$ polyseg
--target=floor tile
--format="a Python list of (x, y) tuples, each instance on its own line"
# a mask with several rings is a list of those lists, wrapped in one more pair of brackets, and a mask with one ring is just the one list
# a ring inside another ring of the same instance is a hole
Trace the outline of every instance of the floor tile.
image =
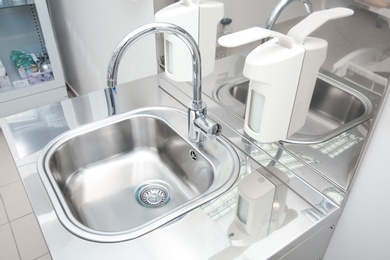
[(5, 224), (0, 226), (0, 260), (20, 260), (19, 254), (17, 248), (10, 225), (9, 224)]
[(48, 253), (47, 247), (41, 232), (36, 219), (33, 213), (28, 215), (11, 222), (11, 226), (20, 255), (22, 260), (35, 259), (44, 255)]
[(52, 258), (50, 254), (46, 254), (42, 256), (35, 259), (36, 260), (52, 260)]
[(333, 65), (337, 62), (342, 58), (348, 54), (356, 50), (351, 44), (347, 43), (342, 45), (329, 49), (327, 57), (325, 62), (323, 66), (326, 70), (332, 71), (333, 67)]
[(328, 43), (328, 50), (332, 48), (340, 46), (344, 44), (348, 43), (348, 42), (345, 38), (340, 32), (336, 30), (337, 31), (326, 32), (320, 35), (317, 36), (320, 38), (325, 39)]
[(7, 185), (16, 181), (20, 180), (20, 178), (18, 172), (16, 168), (13, 160), (11, 154), (6, 154), (8, 155), (0, 156), (0, 165), (1, 169), (0, 174), (0, 187)]
[(32, 212), (32, 208), (29, 201), (21, 180), (16, 182), (0, 188), (0, 192), (7, 214), (9, 221), (11, 221), (26, 215)]
[(0, 193), (0, 225), (2, 225), (8, 223), (8, 218), (6, 213), (4, 204)]
[(10, 152), (8, 148), (8, 146), (6, 142), (3, 134), (0, 128), (0, 157), (6, 155), (8, 155)]
[(383, 39), (383, 36), (376, 35), (376, 34), (368, 37), (366, 37), (356, 40), (352, 43), (351, 43), (354, 47), (358, 49), (363, 48), (371, 47), (381, 49), (379, 50), (384, 50), (390, 47), (390, 43), (389, 43), (388, 39)]

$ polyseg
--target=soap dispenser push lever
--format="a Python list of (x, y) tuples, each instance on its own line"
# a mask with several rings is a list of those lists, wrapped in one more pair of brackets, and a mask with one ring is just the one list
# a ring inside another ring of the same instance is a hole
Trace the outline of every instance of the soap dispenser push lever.
[(261, 142), (271, 142), (284, 140), (299, 130), (305, 123), (319, 68), (325, 60), (327, 49), (327, 42), (322, 39), (307, 36), (328, 21), (349, 16), (354, 12), (350, 9), (341, 7), (315, 12), (311, 14), (295, 26), (285, 35), (271, 30), (255, 27), (221, 37), (218, 41), (220, 45), (227, 47), (236, 47), (270, 37), (274, 38), (255, 48), (246, 58), (243, 74), (250, 80), (246, 108), (244, 131), (254, 139)]

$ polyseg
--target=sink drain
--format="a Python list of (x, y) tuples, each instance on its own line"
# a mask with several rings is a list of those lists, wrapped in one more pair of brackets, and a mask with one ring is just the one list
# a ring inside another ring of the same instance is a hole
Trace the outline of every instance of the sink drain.
[(147, 184), (147, 185), (140, 187), (139, 191), (136, 193), (138, 194), (137, 199), (139, 203), (143, 206), (152, 207), (158, 207), (164, 205), (168, 203), (170, 199), (168, 190), (163, 186), (158, 184)]

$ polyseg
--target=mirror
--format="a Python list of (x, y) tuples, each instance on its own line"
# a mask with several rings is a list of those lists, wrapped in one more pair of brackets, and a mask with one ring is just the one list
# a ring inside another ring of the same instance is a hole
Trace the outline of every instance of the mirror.
[[(327, 58), (320, 69), (339, 84), (350, 86), (364, 93), (370, 100), (376, 112), (386, 88), (390, 64), (390, 53), (386, 52), (390, 41), (390, 30), (388, 24), (390, 17), (390, 12), (379, 15), (380, 10), (375, 6), (356, 0), (345, 1), (341, 0), (324, 0), (311, 2), (314, 11), (337, 7), (349, 7), (355, 11), (353, 16), (327, 22), (310, 36), (321, 38), (328, 42)], [(298, 159), (311, 169), (318, 173), (318, 177), (307, 177), (310, 184), (322, 191), (325, 196), (332, 197), (327, 191), (335, 187), (344, 195), (349, 189), (362, 151), (374, 119), (371, 119), (354, 127), (335, 137), (316, 144), (297, 144), (285, 142), (278, 142), (272, 145), (284, 150), (282, 160)], [(216, 90), (226, 83), (237, 82), (243, 78), (242, 73), (246, 55), (260, 44), (259, 42), (242, 47), (231, 49), (228, 57), (217, 60), (214, 74), (204, 77), (203, 92), (218, 104), (234, 114), (215, 94)], [(260, 1), (250, 0), (244, 5), (232, 0), (218, 0), (224, 4), (224, 16), (232, 19), (231, 26), (234, 32), (257, 26), (263, 27), (279, 1)], [(282, 33), (287, 33), (290, 28), (306, 17), (307, 12), (304, 0), (296, 0), (289, 3), (278, 17), (273, 29)], [(252, 150), (256, 151), (260, 148), (267, 153), (270, 145), (255, 142)], [(155, 5), (159, 9), (176, 1), (156, 1), (159, 4)], [(239, 100), (232, 102), (235, 110), (244, 110), (246, 105), (240, 107)], [(243, 126), (238, 123), (234, 128), (244, 136)], [(342, 204), (338, 194), (334, 200), (337, 204)], [(214, 111), (208, 102), (210, 112), (218, 113), (216, 107)], [(239, 96), (239, 92), (230, 94)], [(388, 17), (383, 15), (389, 13)], [(235, 99), (230, 97), (230, 101)], [(344, 123), (341, 118), (340, 123)]]

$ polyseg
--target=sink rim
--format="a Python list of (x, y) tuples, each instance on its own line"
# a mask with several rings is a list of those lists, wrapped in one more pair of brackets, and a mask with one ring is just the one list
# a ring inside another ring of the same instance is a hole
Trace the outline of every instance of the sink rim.
[[(173, 221), (179, 217), (217, 197), (231, 188), (238, 178), (240, 169), (240, 163), (238, 154), (232, 146), (221, 136), (214, 140), (206, 140), (200, 148), (196, 143), (190, 142), (185, 134), (187, 131), (187, 122), (176, 123), (179, 127), (173, 125), (172, 121), (178, 117), (170, 118), (163, 117), (166, 113), (179, 115), (182, 120), (187, 117), (185, 112), (177, 109), (165, 107), (148, 107), (113, 116), (72, 129), (60, 135), (47, 144), (44, 149), (40, 152), (37, 163), (37, 170), (56, 214), (62, 225), (70, 232), (79, 237), (90, 241), (103, 242), (118, 242), (125, 241), (137, 238), (150, 232)], [(213, 169), (215, 176), (219, 173), (215, 168), (216, 163), (220, 160), (214, 162), (203, 152), (207, 152), (207, 146), (217, 145), (210, 142), (218, 142), (218, 145), (225, 148), (229, 160), (231, 172), (227, 173), (228, 177), (219, 185), (215, 179), (207, 190), (202, 194), (188, 201), (174, 209), (157, 218), (131, 229), (120, 231), (101, 231), (90, 228), (84, 225), (74, 217), (66, 202), (61, 190), (58, 184), (50, 170), (49, 164), (51, 156), (62, 144), (76, 136), (113, 124), (136, 117), (141, 117), (144, 116), (153, 117), (163, 121), (197, 152), (202, 153), (206, 160), (208, 160)]]
[[(364, 88), (336, 76), (322, 69), (321, 68), (318, 74), (318, 78), (352, 95), (361, 101), (365, 108), (363, 115), (350, 121), (349, 122), (326, 133), (310, 136), (298, 132), (287, 138), (279, 141), (281, 142), (293, 144), (315, 144), (327, 141), (373, 118), (375, 113), (374, 104), (375, 102), (370, 98), (371, 94)], [(234, 79), (230, 82), (226, 83), (220, 85), (214, 89), (212, 95), (215, 100), (235, 116), (243, 120), (243, 116), (236, 110), (243, 110), (241, 109), (234, 110), (230, 107), (238, 107), (241, 105), (245, 110), (245, 103), (244, 105), (239, 101), (233, 97), (229, 93), (229, 97), (223, 100), (228, 99), (229, 104), (228, 105), (223, 102), (219, 96), (219, 91), (229, 92), (232, 86), (243, 83), (250, 80), (243, 76)]]

